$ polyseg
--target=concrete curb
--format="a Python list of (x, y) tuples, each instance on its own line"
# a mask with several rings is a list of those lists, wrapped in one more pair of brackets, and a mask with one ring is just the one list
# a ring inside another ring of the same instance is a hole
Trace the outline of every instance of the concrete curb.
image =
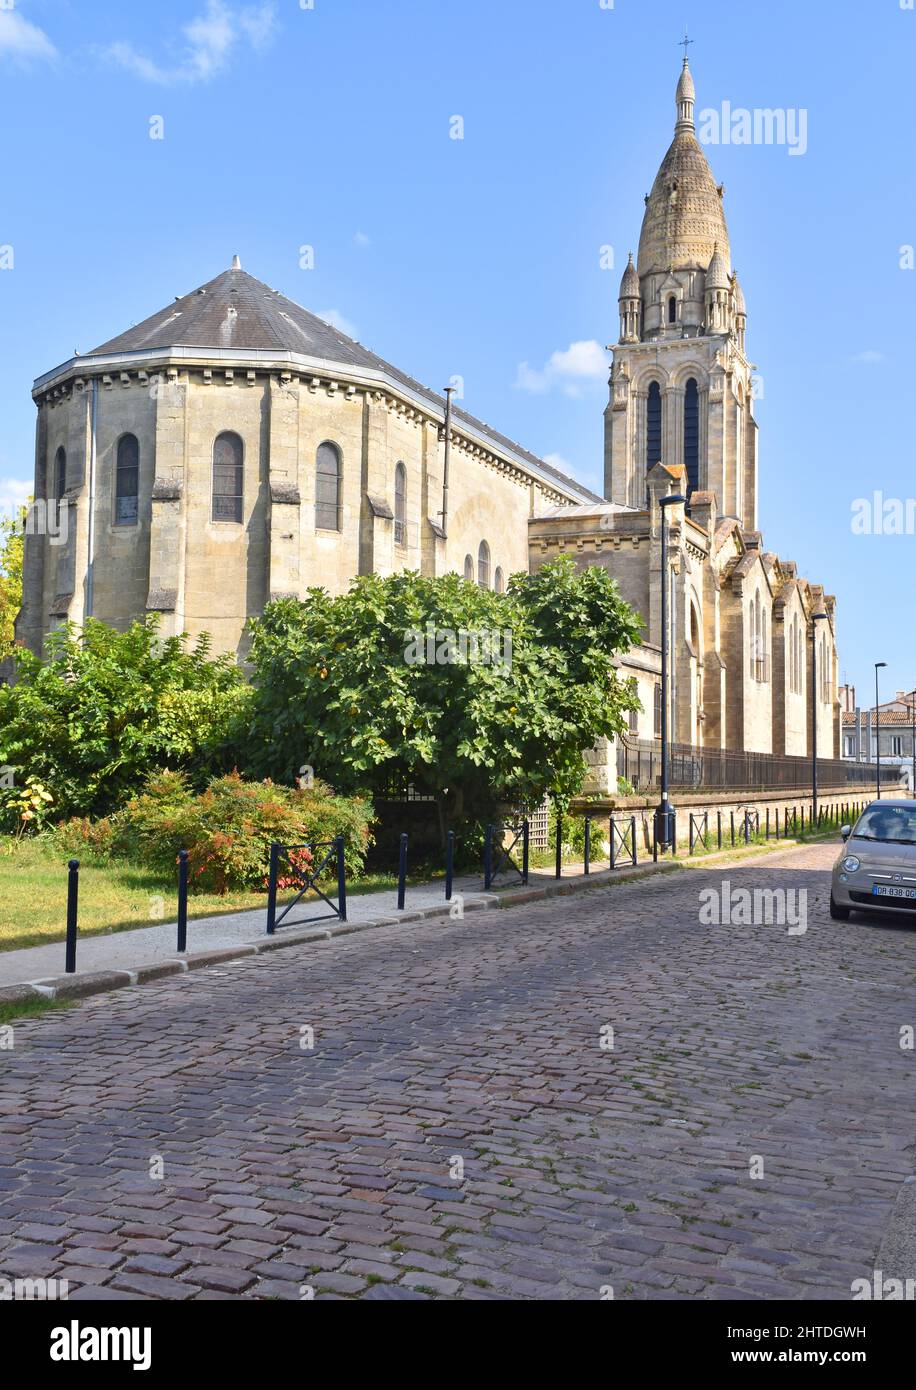
[[(33, 981), (0, 987), (0, 1005), (14, 1005), (38, 998), (53, 1000), (76, 999), (253, 957), (277, 950), (327, 942), (337, 937), (407, 923), (449, 919), (455, 900), (450, 904), (422, 908), (359, 922), (349, 922), (322, 928), (291, 929), (260, 941), (223, 949), (194, 952), (124, 969), (40, 978)], [(462, 905), (463, 914), (505, 909), (562, 896), (570, 896), (680, 871), (686, 867), (684, 861), (668, 861), (604, 871), (526, 888), (508, 888), (499, 892), (481, 893)], [(746, 859), (764, 858), (776, 848), (799, 848), (798, 842), (782, 841), (778, 846), (760, 847), (759, 854), (746, 854)], [(716, 859), (735, 852), (730, 849), (693, 860), (694, 867), (715, 866)]]

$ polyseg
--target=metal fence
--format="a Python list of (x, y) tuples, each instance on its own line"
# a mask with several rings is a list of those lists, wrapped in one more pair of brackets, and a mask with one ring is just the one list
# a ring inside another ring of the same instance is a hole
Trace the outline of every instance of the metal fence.
[[(672, 789), (689, 790), (719, 789), (757, 791), (772, 789), (800, 790), (811, 788), (811, 758), (694, 747), (674, 744), (670, 746), (669, 784)], [(627, 779), (637, 792), (651, 791), (659, 786), (661, 773), (661, 748), (659, 742), (623, 738), (618, 739), (617, 776)], [(841, 759), (818, 759), (818, 779), (822, 787), (856, 786), (864, 787), (876, 783), (875, 764), (861, 764)], [(881, 766), (881, 784), (896, 784), (899, 779), (899, 768)]]

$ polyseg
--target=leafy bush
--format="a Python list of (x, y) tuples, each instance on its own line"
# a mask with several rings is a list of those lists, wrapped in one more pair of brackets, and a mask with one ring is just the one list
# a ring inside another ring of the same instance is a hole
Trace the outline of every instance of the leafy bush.
[(41, 781), (52, 792), (57, 815), (99, 815), (117, 808), (156, 767), (183, 767), (204, 786), (208, 777), (232, 764), (221, 761), (226, 738), (242, 719), (250, 693), (232, 657), (209, 658), (209, 637), (202, 636), (189, 651), (183, 638), (160, 639), (157, 616), (133, 624), (123, 633), (93, 618), (81, 629), (69, 623), (47, 636), (45, 659), (16, 647), (17, 679), (13, 686), (0, 686), (0, 762)]
[[(434, 579), (410, 572), (358, 577), (343, 596), (312, 589), (304, 602), (286, 598), (272, 603), (250, 625), (254, 692), (251, 710), (251, 771), (290, 782), (301, 764), (310, 764), (344, 791), (368, 790), (379, 801), (408, 786), (435, 799), (441, 837), (448, 822), (487, 823), (501, 803), (538, 805), (546, 792), (570, 797), (580, 789), (585, 771), (584, 754), (601, 736), (610, 737), (626, 728), (625, 714), (636, 701), (630, 683), (619, 678), (615, 659), (639, 639), (640, 622), (605, 569), (593, 566), (580, 574), (566, 556), (546, 564), (534, 576), (513, 575), (507, 594), (497, 594), (450, 574)], [(490, 645), (483, 660), (469, 644), (468, 634), (487, 634)]]
[(114, 828), (110, 819), (104, 818), (94, 821), (87, 817), (75, 817), (53, 828), (52, 837), (55, 847), (64, 855), (82, 860), (105, 861), (111, 857), (113, 849)]
[[(585, 845), (585, 820), (584, 815), (565, 813), (562, 820), (562, 836), (564, 853), (576, 859), (583, 860)], [(590, 853), (592, 860), (599, 860), (607, 854), (607, 822), (593, 819), (591, 828)], [(555, 855), (557, 835), (557, 817), (555, 804), (551, 803), (548, 813), (548, 843), (551, 850)]]
[(14, 780), (9, 786), (5, 786), (5, 777), (0, 783), (0, 829), (20, 836), (37, 833), (45, 827), (54, 810), (54, 798), (50, 791), (38, 778), (29, 776), (23, 785), (17, 785)]
[(168, 771), (151, 776), (144, 789), (111, 819), (113, 852), (168, 872), (174, 870), (179, 849), (189, 850), (189, 880), (192, 890), (223, 893), (233, 889), (265, 887), (271, 841), (296, 845), (325, 843), (343, 834), (347, 872), (361, 873), (370, 841), (371, 804), (361, 799), (338, 796), (321, 781), (308, 788), (290, 789), (268, 782), (245, 782), (237, 772), (213, 779), (203, 793), (195, 793), (185, 773)]

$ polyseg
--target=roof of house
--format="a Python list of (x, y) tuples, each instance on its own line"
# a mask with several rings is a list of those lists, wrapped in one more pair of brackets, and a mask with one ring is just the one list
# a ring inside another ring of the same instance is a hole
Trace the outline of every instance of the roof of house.
[[(423, 385), (336, 328), (243, 270), (236, 256), (231, 268), (78, 359), (182, 348), (290, 352), (336, 364), (379, 371), (413, 391), (444, 412), (445, 397)], [(474, 416), (454, 407), (452, 414), (456, 427), (463, 423), (485, 433), (496, 446), (512, 451), (547, 476), (587, 501), (603, 502), (601, 497)]]

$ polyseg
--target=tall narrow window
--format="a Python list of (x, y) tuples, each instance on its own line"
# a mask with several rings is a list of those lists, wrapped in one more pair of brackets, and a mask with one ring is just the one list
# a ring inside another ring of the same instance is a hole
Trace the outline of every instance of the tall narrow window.
[(464, 566), (464, 580), (473, 584), (474, 578), (474, 564), (472, 556), (468, 554), (465, 559)]
[(407, 541), (406, 510), (406, 468), (402, 461), (396, 465), (395, 476), (395, 508), (394, 533), (395, 545), (405, 546)]
[(752, 679), (756, 679), (757, 635), (757, 602), (752, 598), (750, 606), (750, 671)]
[(687, 473), (687, 497), (700, 487), (699, 470), (699, 394), (697, 381), (693, 377), (686, 384), (684, 403), (684, 463)]
[(662, 408), (661, 391), (658, 382), (652, 382), (649, 388), (647, 402), (647, 440), (646, 463), (647, 472), (651, 470), (661, 459), (662, 425)]
[(316, 528), (326, 530), (340, 530), (340, 504), (341, 458), (340, 451), (334, 443), (326, 441), (320, 445), (317, 452), (316, 471)]
[(677, 303), (675, 295), (670, 295), (668, 302), (668, 320), (669, 324), (675, 324), (677, 315)]
[(490, 584), (490, 548), (485, 540), (480, 543), (478, 554), (478, 559), (477, 574), (479, 587), (484, 588), (489, 588)]
[(504, 593), (504, 579), (502, 567), (497, 566), (494, 575), (494, 588), (496, 593), (500, 594)]
[(765, 607), (762, 612), (761, 645), (761, 674), (760, 679), (766, 682), (769, 680), (769, 615)]
[(139, 465), (139, 446), (137, 438), (132, 434), (126, 434), (118, 441), (116, 461), (115, 498), (115, 525), (133, 525), (138, 522)]
[(243, 444), (239, 436), (231, 432), (223, 432), (215, 439), (213, 455), (212, 518), (213, 522), (227, 522), (241, 524), (243, 519)]
[(54, 495), (57, 501), (61, 501), (67, 486), (67, 466), (66, 452), (63, 447), (59, 447), (55, 455), (54, 474), (53, 481)]

